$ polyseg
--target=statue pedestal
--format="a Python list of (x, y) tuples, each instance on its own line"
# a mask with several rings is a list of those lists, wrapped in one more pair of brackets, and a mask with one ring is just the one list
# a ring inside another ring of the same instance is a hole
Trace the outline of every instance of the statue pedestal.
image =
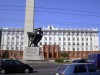
[(44, 57), (42, 53), (40, 53), (40, 48), (38, 47), (26, 47), (24, 51), (23, 52), (23, 59), (26, 60), (44, 60)]

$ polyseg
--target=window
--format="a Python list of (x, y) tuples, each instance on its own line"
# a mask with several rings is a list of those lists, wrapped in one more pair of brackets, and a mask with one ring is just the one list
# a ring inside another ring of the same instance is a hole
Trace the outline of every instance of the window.
[(83, 47), (84, 43), (82, 43), (82, 45)]
[(96, 70), (96, 66), (92, 64), (88, 64), (88, 66), (87, 64), (89, 72), (95, 72)]
[(73, 41), (73, 45), (75, 45), (75, 43)]
[(47, 37), (45, 37), (45, 40), (47, 40)]
[(16, 36), (17, 39), (19, 39), (19, 36)]
[(42, 42), (40, 42), (40, 45), (42, 45)]
[(54, 42), (54, 45), (56, 45), (56, 42)]
[(68, 48), (68, 52), (70, 50), (69, 46)]
[(7, 42), (8, 45), (11, 43)]
[(52, 40), (52, 37), (50, 37), (49, 40)]
[(77, 44), (79, 47), (79, 42)]
[(85, 44), (88, 45), (88, 43)]
[(8, 37), (8, 39), (9, 41), (10, 37)]
[(70, 42), (68, 42), (68, 45), (70, 45)]
[(77, 38), (77, 41), (79, 41), (79, 38)]
[(7, 50), (9, 50), (9, 47), (7, 47)]
[(66, 39), (64, 36), (63, 40), (65, 41)]
[(70, 38), (68, 37), (69, 42), (70, 40)]
[(76, 67), (75, 65), (74, 73), (82, 73), (87, 72), (85, 65), (77, 65)]
[(21, 42), (21, 45), (23, 45), (23, 42)]
[(14, 42), (12, 42), (12, 45), (14, 45)]
[[(79, 51), (79, 48), (77, 48), (77, 51)], [(78, 55), (79, 55), (79, 54), (78, 53)]]
[(12, 37), (12, 40), (14, 40), (14, 37)]
[(19, 42), (16, 42), (16, 44), (19, 44)]
[(61, 65), (63, 66), (59, 67), (57, 71), (64, 71), (66, 69), (67, 65)]
[(16, 47), (16, 50), (18, 50), (18, 47)]
[(62, 43), (65, 45), (66, 45), (66, 42)]
[(92, 37), (91, 40), (92, 42)]
[(84, 38), (82, 38), (82, 41), (84, 41)]
[(61, 40), (61, 37), (59, 37), (59, 40)]
[(88, 38), (86, 38), (86, 41), (88, 41)]
[(73, 41), (75, 41), (75, 38), (73, 38)]
[(23, 47), (21, 47), (21, 50), (23, 50)]
[(45, 45), (47, 45), (47, 42), (45, 42)]
[(18, 61), (13, 62), (16, 64), (14, 65), (22, 65), (22, 63)]
[(73, 51), (75, 51), (75, 48), (73, 48)]
[(10, 48), (13, 50), (14, 50), (14, 47)]
[(49, 41), (49, 45), (52, 45), (51, 41), (50, 43)]
[(8, 32), (8, 35), (10, 35), (10, 32)]
[(23, 40), (23, 37), (20, 38)]

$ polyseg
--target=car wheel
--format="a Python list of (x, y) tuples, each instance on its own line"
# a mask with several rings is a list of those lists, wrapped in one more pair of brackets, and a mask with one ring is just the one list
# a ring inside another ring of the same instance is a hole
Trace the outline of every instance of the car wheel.
[(26, 68), (24, 72), (27, 73), (29, 73), (30, 72), (28, 68)]
[(4, 69), (1, 69), (0, 72), (1, 74), (5, 74), (6, 73)]

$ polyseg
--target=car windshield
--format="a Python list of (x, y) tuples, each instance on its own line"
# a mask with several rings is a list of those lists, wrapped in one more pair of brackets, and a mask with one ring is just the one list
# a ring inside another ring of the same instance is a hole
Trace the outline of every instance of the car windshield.
[(95, 72), (96, 70), (96, 66), (93, 64), (88, 64), (87, 67), (88, 67), (88, 71), (91, 72)]
[(61, 73), (66, 69), (67, 65), (61, 65), (57, 70), (58, 73)]
[(73, 63), (86, 63), (86, 61), (84, 60), (73, 60)]

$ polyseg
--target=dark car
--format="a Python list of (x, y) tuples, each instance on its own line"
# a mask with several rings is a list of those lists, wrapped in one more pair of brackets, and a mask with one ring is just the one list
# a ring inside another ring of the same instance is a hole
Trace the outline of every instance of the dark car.
[(30, 65), (22, 63), (21, 61), (17, 60), (12, 60), (7, 59), (3, 60), (0, 60), (0, 73), (3, 74), (10, 72), (21, 72), (28, 73), (33, 71), (33, 69)]
[(88, 62), (84, 59), (76, 59), (78, 60), (73, 60), (72, 63), (86, 63)]

